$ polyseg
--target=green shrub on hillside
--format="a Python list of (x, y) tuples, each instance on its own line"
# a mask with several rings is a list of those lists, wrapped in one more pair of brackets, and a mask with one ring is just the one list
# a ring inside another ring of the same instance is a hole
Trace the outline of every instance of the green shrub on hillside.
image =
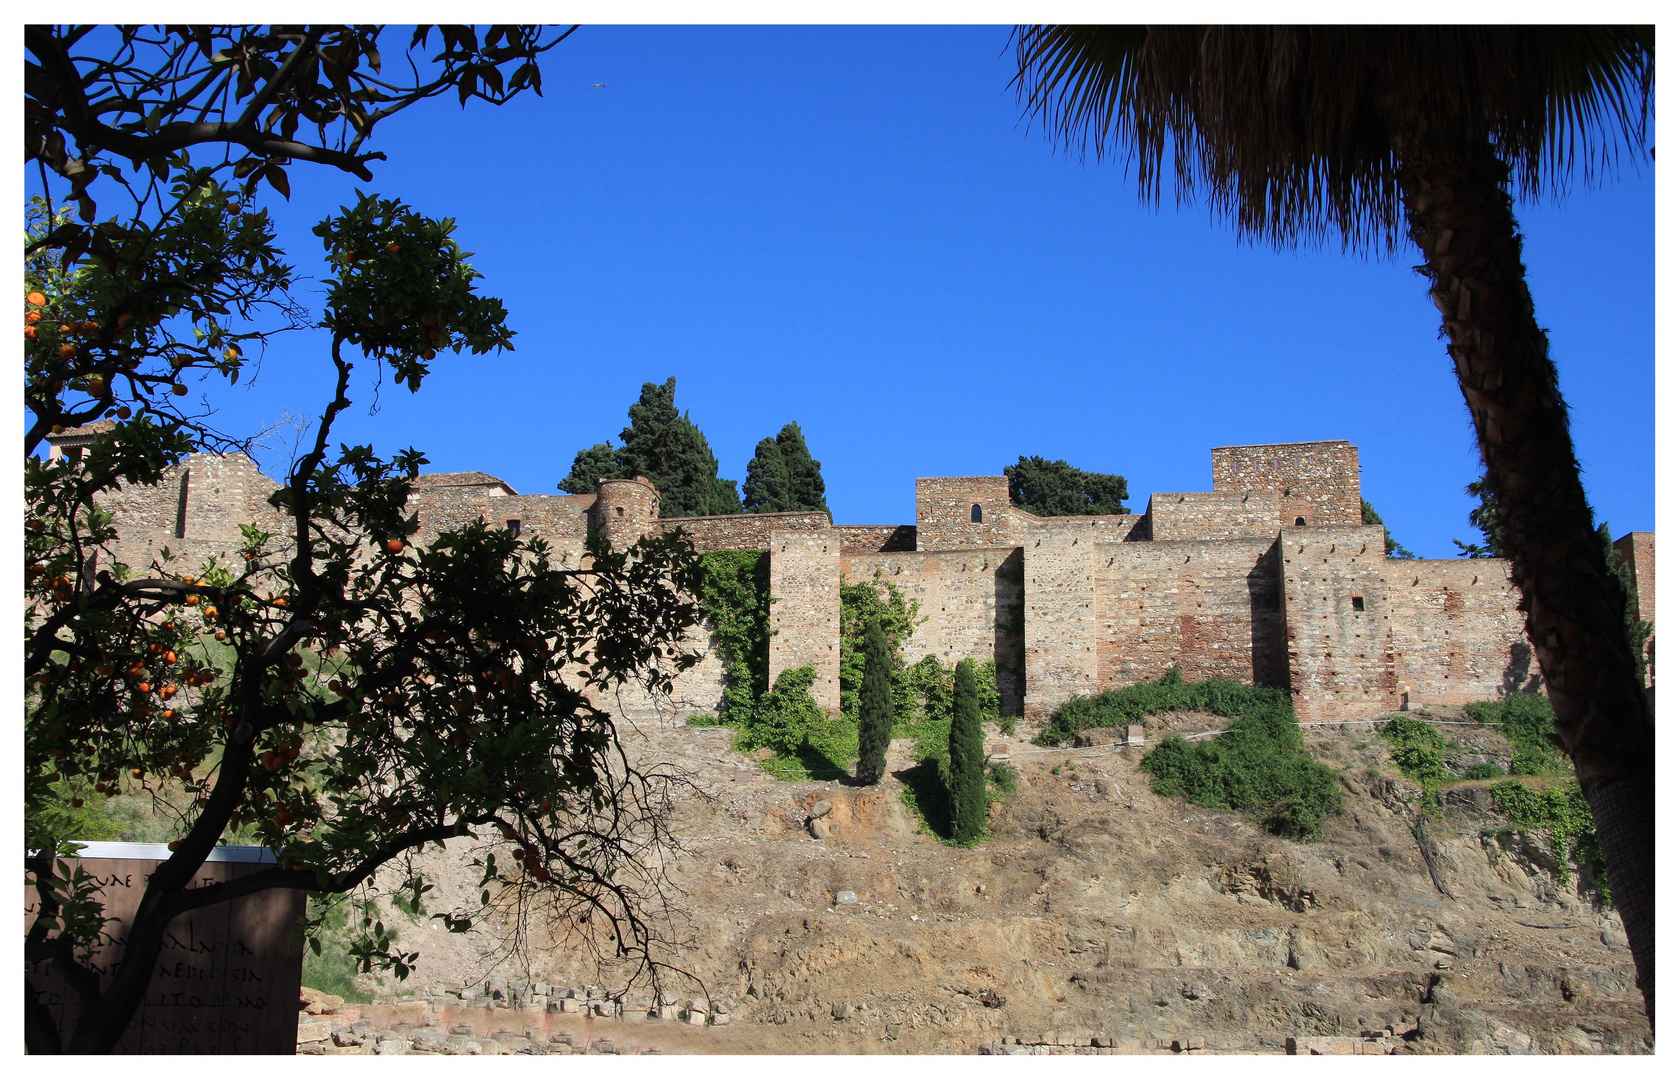
[(1547, 738), (1555, 730), (1555, 715), (1547, 698), (1539, 693), (1519, 692), (1502, 700), (1471, 703), (1464, 708), (1465, 713), (1478, 723), (1499, 728), (1511, 745), (1511, 776), (1545, 776), (1564, 775), (1570, 772), (1569, 763)]
[(1042, 745), (1059, 745), (1084, 728), (1132, 725), (1153, 714), (1177, 710), (1204, 711), (1232, 719), (1228, 731), (1214, 739), (1193, 743), (1173, 735), (1145, 756), (1140, 764), (1153, 778), (1153, 791), (1166, 797), (1183, 796), (1200, 805), (1248, 812), (1273, 834), (1300, 839), (1316, 839), (1326, 818), (1341, 811), (1342, 803), (1333, 770), (1307, 756), (1288, 693), (1275, 688), (1249, 687), (1222, 678), (1187, 684), (1176, 667), (1158, 681), (1073, 699), (1058, 710), (1036, 741)]
[(1495, 807), (1508, 818), (1514, 828), (1543, 833), (1559, 867), (1559, 883), (1566, 883), (1571, 879), (1570, 862), (1586, 864), (1592, 871), (1601, 903), (1608, 906), (1612, 900), (1591, 813), (1577, 782), (1573, 780), (1557, 782), (1536, 790), (1514, 779), (1494, 784), (1489, 790)]

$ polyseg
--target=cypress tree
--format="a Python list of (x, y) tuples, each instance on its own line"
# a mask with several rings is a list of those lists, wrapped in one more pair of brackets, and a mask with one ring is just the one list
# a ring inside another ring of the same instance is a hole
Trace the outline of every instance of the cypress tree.
[(867, 785), (877, 784), (884, 774), (888, 747), (891, 737), (894, 709), (892, 686), (891, 656), (886, 636), (878, 619), (869, 619), (864, 636), (864, 672), (859, 692), (858, 737), (859, 741), (858, 782)]
[(949, 786), (953, 840), (966, 844), (975, 842), (984, 834), (989, 807), (984, 774), (984, 747), (974, 661), (964, 658), (956, 667), (953, 690), (952, 720), (949, 738)]
[(629, 408), (631, 424), (620, 433), (623, 445), (617, 453), (626, 476), (642, 475), (652, 482), (660, 493), (660, 516), (665, 518), (739, 512), (739, 505), (731, 482), (718, 480), (718, 463), (700, 429), (674, 407), (675, 378), (671, 376), (664, 384), (644, 383), (639, 400)]
[(773, 438), (768, 437), (760, 441), (748, 466), (743, 499), (747, 512), (759, 513), (805, 511), (828, 511), (819, 461), (812, 458), (798, 423), (790, 422)]

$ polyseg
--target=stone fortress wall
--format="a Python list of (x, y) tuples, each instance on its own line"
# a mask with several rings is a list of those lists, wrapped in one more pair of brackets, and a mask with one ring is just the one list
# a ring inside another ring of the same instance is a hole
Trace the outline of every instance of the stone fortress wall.
[[(546, 540), (562, 563), (581, 565), (591, 528), (618, 544), (680, 526), (699, 549), (769, 551), (772, 606), (771, 675), (809, 663), (819, 672), (811, 693), (825, 710), (839, 709), (839, 590), (842, 581), (889, 581), (919, 603), (923, 620), (904, 649), (905, 658), (996, 660), (1005, 705), (1040, 723), (1070, 697), (1154, 679), (1176, 664), (1188, 680), (1217, 676), (1290, 690), (1301, 720), (1353, 719), (1420, 704), (1458, 705), (1540, 685), (1504, 560), (1396, 560), (1385, 557), (1382, 527), (1361, 525), (1358, 451), (1344, 440), (1213, 449), (1213, 492), (1153, 493), (1143, 514), (1041, 518), (1011, 505), (1003, 476), (918, 478), (915, 525), (835, 526), (823, 512), (659, 519), (658, 493), (646, 479), (603, 481), (599, 495), (522, 495), (487, 473), (422, 475), (412, 496), (423, 542), (476, 518)], [(122, 558), (139, 567), (164, 544), (193, 560), (235, 549), (241, 520), (282, 527), (265, 499), (276, 486), (242, 455), (189, 457), (155, 488), (125, 491), (110, 501), (123, 539)], [(1642, 617), (1654, 622), (1654, 534), (1633, 532), (1617, 543), (1633, 567)], [(679, 680), (675, 697), (684, 710), (712, 710), (720, 699), (721, 660), (713, 655)]]

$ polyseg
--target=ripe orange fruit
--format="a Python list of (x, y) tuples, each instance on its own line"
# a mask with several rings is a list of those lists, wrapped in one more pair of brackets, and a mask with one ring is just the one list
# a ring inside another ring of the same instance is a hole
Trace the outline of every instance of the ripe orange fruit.
[(142, 778), (144, 774), (143, 769), (139, 768), (135, 768), (131, 771), (134, 778)]
[(125, 314), (127, 313), (118, 316), (117, 323), (119, 329), (125, 328), (128, 323), (135, 317), (131, 314)]
[(84, 804), (84, 800), (80, 797), (74, 797), (71, 801), (71, 805), (76, 808), (81, 808)]
[(221, 631), (217, 631), (214, 636), (216, 641), (223, 641), (227, 638), (225, 632)]
[(152, 685), (148, 682), (140, 682), (136, 688), (140, 693), (145, 694), (150, 693), (152, 689)]
[(406, 543), (401, 538), (393, 538), (386, 541), (385, 546), (387, 551), (394, 554), (402, 551)]
[(185, 396), (189, 391), (185, 385), (177, 383), (171, 386), (171, 393), (177, 396)]
[(30, 311), (25, 316), (26, 324), (33, 324), (39, 322), (43, 315), (38, 311)]
[(26, 296), (26, 301), (30, 304), (39, 307), (46, 305), (47, 300), (43, 293), (36, 291), (30, 291)]
[(423, 350), (421, 354), (422, 358), (429, 361), (435, 358), (435, 351), (430, 348)]
[(395, 254), (400, 253), (401, 249), (400, 244), (394, 242), (387, 245), (387, 249), (390, 253)]
[(174, 664), (177, 659), (176, 653), (172, 650), (164, 652), (163, 657), (164, 661), (169, 664)]
[(67, 360), (74, 358), (77, 353), (77, 348), (73, 344), (65, 343), (60, 346), (59, 351), (61, 358)]
[(38, 330), (33, 326), (26, 326), (24, 330), (25, 339), (33, 341), (38, 339)]
[(131, 418), (133, 414), (132, 409), (127, 406), (121, 406), (116, 411), (118, 418), (124, 420)]
[(237, 360), (240, 356), (240, 350), (236, 347), (230, 347), (224, 351), (224, 358), (229, 361)]

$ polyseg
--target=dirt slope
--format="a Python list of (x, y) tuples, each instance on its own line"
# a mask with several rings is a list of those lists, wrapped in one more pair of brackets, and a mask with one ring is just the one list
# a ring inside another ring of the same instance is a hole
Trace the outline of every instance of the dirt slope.
[[(973, 1053), (983, 1044), (1112, 1038), (1120, 1047), (1199, 1046), (1208, 1051), (1283, 1052), (1287, 1037), (1361, 1037), (1374, 1052), (1649, 1052), (1651, 1043), (1618, 919), (1594, 911), (1578, 874), (1562, 886), (1540, 837), (1483, 835), (1502, 825), (1478, 783), (1448, 790), (1445, 819), (1429, 823), (1427, 840), (1444, 892), (1436, 888), (1413, 830), (1419, 792), (1395, 773), (1369, 727), (1311, 729), (1311, 752), (1341, 769), (1347, 808), (1314, 844), (1270, 837), (1242, 817), (1153, 796), (1132, 752), (1099, 747), (1044, 753), (1020, 740), (1009, 741), (1020, 789), (993, 813), (992, 838), (975, 850), (954, 849), (919, 831), (892, 776), (877, 789), (776, 781), (728, 747), (730, 732), (643, 719), (631, 739), (634, 752), (684, 764), (702, 791), (677, 806), (677, 830), (689, 850), (672, 864), (678, 929), (689, 945), (673, 957), (703, 982), (676, 989), (731, 1006), (731, 1026), (695, 1031), (682, 1045), (690, 1052)], [(423, 954), (413, 985), (427, 992), (482, 980), (496, 962), (489, 935), (460, 938), (415, 925), (402, 939)], [(501, 977), (571, 986), (608, 981), (569, 951), (526, 950), (495, 967)], [(809, 815), (827, 801), (822, 840), (813, 838)], [(1504, 742), (1492, 733), (1474, 735), (1496, 761)], [(895, 745), (889, 771), (908, 767), (909, 745)], [(425, 857), (439, 870), (463, 861), (455, 852)], [(470, 886), (455, 869), (441, 899)]]

